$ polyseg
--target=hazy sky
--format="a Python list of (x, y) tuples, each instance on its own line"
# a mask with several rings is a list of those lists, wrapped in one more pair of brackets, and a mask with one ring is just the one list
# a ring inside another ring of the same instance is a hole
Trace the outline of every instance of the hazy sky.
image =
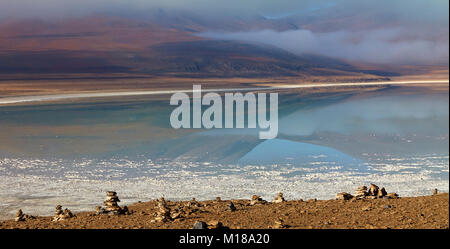
[(121, 11), (123, 12), (139, 10), (144, 11), (150, 8), (161, 8), (193, 11), (198, 13), (207, 14), (211, 13), (218, 14), (251, 14), (260, 13), (269, 16), (285, 16), (291, 14), (313, 11), (323, 8), (337, 8), (341, 11), (350, 13), (370, 11), (372, 12), (391, 13), (400, 19), (412, 21), (446, 21), (448, 24), (448, 12), (449, 0), (443, 0), (337, 0), (333, 1), (327, 0), (0, 0), (0, 17), (17, 16), (23, 17), (36, 16), (49, 17), (47, 16), (81, 15), (95, 12), (112, 11)]

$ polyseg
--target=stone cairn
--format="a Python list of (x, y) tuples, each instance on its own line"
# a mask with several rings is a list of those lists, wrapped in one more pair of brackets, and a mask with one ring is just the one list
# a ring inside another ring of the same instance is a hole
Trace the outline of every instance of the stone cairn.
[(252, 206), (258, 204), (265, 204), (268, 202), (264, 200), (259, 196), (257, 195), (253, 195), (251, 199), (250, 204)]
[(349, 200), (368, 199), (396, 199), (400, 197), (395, 193), (387, 193), (387, 192), (384, 187), (380, 188), (376, 185), (372, 183), (368, 189), (366, 186), (361, 186), (356, 189), (354, 196), (348, 193), (344, 192), (336, 194), (336, 199), (339, 200)]
[(280, 203), (285, 202), (285, 200), (283, 196), (283, 193), (279, 192), (275, 197), (273, 201), (271, 202), (274, 203)]
[(96, 213), (99, 214), (105, 214), (116, 215), (129, 214), (129, 210), (128, 210), (127, 206), (121, 207), (118, 204), (120, 201), (118, 197), (116, 192), (112, 191), (107, 191), (107, 195), (106, 199), (103, 203), (105, 207), (97, 206), (96, 209)]
[(156, 214), (155, 212), (155, 218), (150, 222), (168, 222), (177, 219), (185, 218), (186, 214), (191, 214), (190, 209), (187, 205), (183, 206), (182, 205), (178, 205), (172, 209), (168, 207), (167, 203), (163, 197), (156, 201), (158, 202)]
[(25, 221), (26, 219), (26, 218), (22, 210), (20, 208), (16, 214), (15, 221), (17, 222), (21, 221)]
[(164, 198), (161, 198), (158, 203), (158, 210), (155, 217), (154, 221), (161, 222), (166, 222), (171, 220), (171, 212), (170, 208), (168, 208), (167, 204)]
[(349, 200), (353, 198), (354, 197), (350, 194), (345, 192), (340, 192), (342, 193), (337, 193), (336, 196), (336, 200)]
[(59, 221), (67, 219), (74, 217), (74, 216), (70, 210), (66, 208), (66, 209), (63, 210), (61, 205), (57, 205), (56, 207), (55, 214), (52, 220), (53, 221)]
[(355, 196), (354, 197), (358, 199), (363, 198), (364, 198), (368, 195), (367, 190), (368, 190), (366, 186), (360, 186), (360, 188), (359, 186), (355, 192)]
[(30, 215), (24, 214), (22, 210), (20, 208), (16, 214), (15, 221), (17, 222), (24, 221), (28, 219), (36, 219), (36, 217)]
[(182, 207), (179, 207), (173, 210), (172, 210), (168, 207), (167, 203), (163, 197), (161, 197), (158, 201), (157, 211), (155, 214), (155, 218), (150, 222), (167, 222), (178, 218), (182, 218), (184, 213), (185, 213)]

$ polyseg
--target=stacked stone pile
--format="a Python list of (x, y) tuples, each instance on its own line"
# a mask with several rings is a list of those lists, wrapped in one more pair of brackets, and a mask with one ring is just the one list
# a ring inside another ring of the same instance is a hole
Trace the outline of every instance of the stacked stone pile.
[(106, 200), (103, 202), (104, 206), (104, 210), (109, 213), (118, 214), (119, 214), (121, 209), (119, 205), (118, 204), (120, 201), (118, 197), (116, 192), (112, 191), (108, 191), (107, 194)]
[(24, 214), (22, 210), (20, 209), (19, 208), (18, 212), (17, 212), (14, 220), (17, 222), (24, 221), (28, 219), (35, 219), (35, 217), (30, 215)]
[(176, 209), (172, 210), (169, 208), (167, 203), (163, 197), (161, 197), (158, 201), (158, 205), (157, 209), (158, 209), (152, 222), (166, 222), (170, 221), (174, 219), (181, 218), (183, 213), (185, 212), (183, 210), (180, 206)]
[(349, 200), (368, 199), (394, 199), (399, 198), (397, 194), (395, 193), (387, 193), (387, 192), (384, 187), (380, 188), (376, 185), (371, 183), (369, 189), (365, 186), (361, 186), (356, 189), (354, 196), (345, 192), (340, 193), (336, 194), (336, 199), (341, 200)]
[(21, 221), (25, 221), (26, 219), (26, 218), (22, 210), (20, 208), (16, 214), (15, 221), (17, 222)]
[(74, 216), (70, 210), (66, 208), (66, 209), (63, 210), (61, 205), (57, 205), (55, 209), (55, 214), (52, 220), (53, 221), (59, 221), (68, 219), (74, 217)]
[(120, 207), (118, 204), (120, 201), (118, 197), (116, 192), (112, 191), (108, 191), (107, 194), (105, 201), (103, 203), (104, 207), (98, 206), (96, 208), (96, 214), (100, 214), (121, 215), (125, 215), (130, 214), (130, 213), (127, 206)]
[(167, 206), (163, 205), (161, 207), (160, 205), (158, 212), (157, 210), (156, 216), (154, 220), (158, 222), (166, 222), (171, 220), (170, 211), (171, 211)]
[(368, 195), (367, 191), (367, 187), (365, 186), (361, 186), (360, 187), (359, 186), (355, 192), (355, 193), (354, 197), (358, 199), (363, 198), (364, 198)]

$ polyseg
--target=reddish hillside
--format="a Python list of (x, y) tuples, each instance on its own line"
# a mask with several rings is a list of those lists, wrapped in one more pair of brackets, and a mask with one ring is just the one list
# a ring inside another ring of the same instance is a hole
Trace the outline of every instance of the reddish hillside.
[(160, 26), (157, 24), (143, 21), (114, 17), (91, 17), (72, 19), (58, 21), (26, 20), (18, 21), (12, 20), (0, 22), (0, 51), (42, 51), (51, 50), (84, 51), (88, 50), (103, 51), (126, 50), (141, 50), (148, 46), (169, 42), (191, 41), (201, 39), (188, 32)]
[[(88, 16), (89, 17), (57, 20), (0, 20), (0, 73), (7, 78), (23, 78), (27, 74), (32, 74), (34, 79), (37, 74), (122, 73), (199, 77), (235, 77), (302, 76), (320, 75), (327, 76), (340, 75), (363, 76), (367, 73), (339, 60), (310, 55), (301, 57), (267, 45), (206, 40), (195, 35), (196, 31), (204, 31), (215, 27), (221, 23), (225, 29), (244, 30), (250, 28), (266, 28), (285, 29), (290, 25), (279, 21), (273, 21), (258, 17), (243, 20), (238, 18), (229, 21), (217, 20), (207, 22), (200, 17), (185, 15), (168, 15), (162, 12), (142, 17)], [(13, 73), (19, 77), (10, 77)]]

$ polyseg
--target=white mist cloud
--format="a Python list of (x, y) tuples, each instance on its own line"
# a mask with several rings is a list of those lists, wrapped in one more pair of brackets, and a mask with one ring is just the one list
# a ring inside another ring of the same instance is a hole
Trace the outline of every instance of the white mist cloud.
[(270, 30), (247, 32), (224, 33), (210, 32), (199, 34), (203, 37), (217, 39), (246, 41), (249, 42), (259, 42), (273, 45), (291, 52), (298, 54), (316, 54), (344, 59), (352, 61), (360, 61), (373, 63), (414, 64), (443, 64), (448, 62), (449, 57), (448, 30), (446, 34), (436, 34), (424, 32), (415, 32), (418, 30), (408, 30), (404, 28), (391, 28), (389, 29), (383, 29), (363, 31), (341, 31), (322, 33), (317, 33), (307, 30), (295, 30), (279, 32)]

